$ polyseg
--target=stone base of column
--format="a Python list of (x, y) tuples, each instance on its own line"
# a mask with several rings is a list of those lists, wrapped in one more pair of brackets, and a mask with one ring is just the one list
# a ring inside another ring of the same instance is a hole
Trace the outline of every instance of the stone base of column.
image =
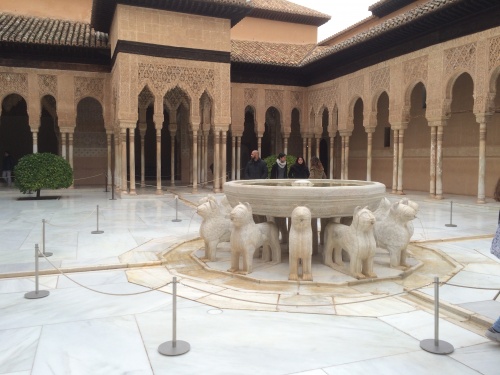
[(487, 201), (483, 198), (478, 198), (476, 203), (481, 204), (485, 204), (486, 202)]
[(134, 190), (135, 191), (132, 191), (128, 194), (132, 196), (138, 195), (137, 194), (135, 190)]
[(397, 194), (397, 189), (392, 189), (391, 193), (393, 194)]
[(193, 187), (192, 192), (193, 193), (197, 193), (198, 191), (197, 187)]
[(403, 192), (405, 191), (397, 191), (397, 195), (407, 195)]
[(146, 184), (145, 183), (141, 183), (140, 187), (143, 188), (147, 187), (146, 186)]
[(163, 190), (161, 189), (157, 189), (155, 192), (156, 195), (163, 195)]
[(435, 195), (434, 199), (438, 200), (442, 200), (443, 198), (443, 197), (440, 193), (439, 195)]

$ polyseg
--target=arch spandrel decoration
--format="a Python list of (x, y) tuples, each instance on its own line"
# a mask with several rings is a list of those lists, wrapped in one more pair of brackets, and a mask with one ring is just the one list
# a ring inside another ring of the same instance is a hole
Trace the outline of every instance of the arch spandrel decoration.
[(384, 91), (389, 92), (390, 84), (390, 71), (389, 66), (375, 71), (370, 72), (370, 91), (372, 95), (383, 92)]
[(270, 107), (275, 107), (282, 115), (283, 111), (284, 97), (284, 92), (281, 90), (265, 90), (265, 106), (266, 110)]
[(138, 65), (138, 86), (142, 87), (147, 84), (151, 86), (156, 92), (165, 92), (171, 88), (180, 85), (184, 86), (187, 93), (192, 97), (200, 97), (203, 92), (207, 89), (212, 92), (215, 90), (215, 74), (213, 69), (175, 66), (170, 65), (140, 62)]
[(53, 75), (39, 74), (37, 77), (38, 82), (38, 86), (39, 96), (41, 98), (46, 95), (50, 95), (54, 97), (55, 98), (57, 98), (57, 76)]
[(444, 72), (447, 77), (457, 71), (462, 69), (470, 73), (475, 72), (477, 53), (477, 43), (468, 43), (468, 44), (445, 50), (444, 53)]
[(253, 88), (245, 88), (244, 91), (244, 107), (251, 106), (254, 108), (258, 107), (257, 106), (257, 89)]
[(100, 78), (80, 77), (75, 77), (74, 80), (75, 109), (78, 104), (83, 98), (90, 97), (96, 99), (103, 107), (104, 99), (104, 79)]
[(292, 91), (290, 94), (290, 108), (295, 108), (299, 110), (299, 114), (301, 111), (301, 110), (303, 103), (303, 93), (299, 91)]
[(28, 74), (24, 73), (0, 73), (0, 98), (3, 100), (7, 95), (12, 94), (17, 94), (21, 96), (27, 101), (28, 95)]
[(428, 56), (423, 56), (407, 61), (403, 62), (403, 77), (405, 86), (407, 86), (411, 83), (417, 81), (422, 81), (426, 85), (428, 78)]
[(489, 52), (488, 67), (488, 71), (492, 72), (491, 71), (496, 68), (500, 65), (500, 37), (495, 37), (497, 38), (493, 38), (489, 39)]

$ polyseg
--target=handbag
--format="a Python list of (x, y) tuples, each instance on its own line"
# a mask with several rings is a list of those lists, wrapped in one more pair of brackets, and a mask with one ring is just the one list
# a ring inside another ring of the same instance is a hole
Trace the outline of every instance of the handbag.
[(499, 224), (492, 242), (490, 252), (498, 258), (500, 258), (500, 222)]

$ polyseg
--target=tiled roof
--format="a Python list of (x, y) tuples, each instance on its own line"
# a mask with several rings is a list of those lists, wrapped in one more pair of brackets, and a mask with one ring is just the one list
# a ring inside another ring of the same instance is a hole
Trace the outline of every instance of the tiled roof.
[(258, 9), (274, 11), (282, 12), (299, 15), (309, 16), (329, 19), (332, 18), (328, 15), (314, 10), (291, 2), (284, 0), (251, 0), (251, 4), (254, 8)]
[(101, 47), (106, 48), (108, 45), (108, 34), (96, 31), (88, 24), (54, 19), (30, 17), (5, 13), (0, 13), (0, 42), (54, 45), (82, 47)]
[(272, 65), (283, 66), (296, 66), (310, 53), (315, 49), (316, 45), (312, 44), (302, 45), (278, 43), (274, 43), (250, 41), (240, 41), (232, 40), (231, 59), (232, 62), (237, 62)]
[(373, 14), (381, 18), (415, 1), (416, 0), (381, 0), (371, 5), (368, 9)]
[(323, 57), (330, 55), (360, 43), (368, 41), (382, 34), (410, 23), (418, 19), (456, 3), (463, 1), (461, 0), (431, 0), (421, 5), (402, 14), (384, 21), (384, 22), (354, 36), (338, 44), (329, 47), (314, 56), (309, 56), (302, 61), (301, 65), (305, 65)]

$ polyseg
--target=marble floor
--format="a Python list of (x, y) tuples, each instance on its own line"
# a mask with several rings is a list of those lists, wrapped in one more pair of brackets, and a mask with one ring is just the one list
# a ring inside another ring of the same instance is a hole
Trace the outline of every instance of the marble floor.
[[(160, 196), (146, 189), (140, 190), (138, 196), (111, 200), (111, 193), (96, 188), (41, 192), (49, 196), (60, 196), (53, 200), (17, 200), (21, 195), (18, 191), (1, 187), (0, 195), (0, 375), (55, 374), (276, 374), (324, 375), (329, 374), (498, 374), (500, 370), (500, 346), (483, 337), (484, 329), (500, 315), (500, 261), (488, 252), (496, 225), (500, 204), (491, 201), (479, 206), (473, 197), (449, 196), (440, 201), (431, 200), (423, 193), (406, 193), (421, 206), (411, 246), (414, 264), (423, 263), (407, 276), (395, 275), (380, 266), (380, 280), (358, 283), (345, 276), (331, 281), (319, 263), (316, 270), (319, 282), (293, 283), (269, 275), (287, 271), (286, 263), (272, 270), (264, 265), (256, 271), (258, 279), (235, 277), (224, 272), (225, 265), (205, 264), (198, 259), (203, 254), (198, 236), (200, 218), (195, 213), (195, 203), (210, 191), (201, 189), (196, 195), (184, 188), (170, 189)], [(439, 338), (453, 345), (456, 351), (449, 355), (430, 354), (420, 348), (420, 340), (434, 338), (433, 276), (441, 277), (440, 298)], [(158, 354), (159, 345), (172, 339), (172, 278), (177, 277), (177, 340), (187, 341), (192, 348), (184, 355), (169, 357)], [(36, 245), (43, 248), (53, 256), (39, 259), (39, 289), (49, 291), (49, 297), (27, 300), (23, 295), (36, 289), (34, 274)], [(223, 246), (218, 250), (223, 263), (228, 251)], [(455, 227), (449, 227), (451, 200)], [(97, 228), (97, 205), (101, 234), (92, 234)], [(400, 197), (387, 194), (392, 202)]]

